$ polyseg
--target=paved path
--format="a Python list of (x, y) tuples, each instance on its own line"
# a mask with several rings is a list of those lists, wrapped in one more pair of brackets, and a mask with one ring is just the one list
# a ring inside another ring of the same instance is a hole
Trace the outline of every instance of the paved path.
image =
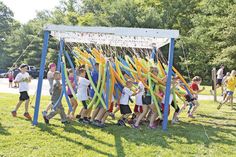
[[(8, 79), (4, 78), (0, 78), (0, 94), (1, 92), (4, 93), (13, 93), (17, 94), (18, 92), (18, 88), (8, 88)], [(29, 93), (30, 95), (34, 95), (36, 91), (37, 87), (37, 83), (38, 81), (37, 79), (33, 79), (31, 83), (30, 84), (30, 88)], [(49, 84), (47, 79), (45, 79), (43, 80), (42, 95), (49, 95)], [(199, 95), (199, 100), (214, 100), (214, 97), (210, 95)], [(220, 100), (221, 102), (222, 98), (223, 97), (219, 96), (217, 98), (219, 102)], [(236, 102), (236, 98), (234, 98), (234, 102)]]

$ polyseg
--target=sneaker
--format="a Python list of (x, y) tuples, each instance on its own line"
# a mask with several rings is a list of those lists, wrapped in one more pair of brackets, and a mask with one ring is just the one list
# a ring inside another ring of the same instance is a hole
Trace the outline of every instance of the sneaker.
[(90, 123), (89, 119), (85, 118), (83, 119), (83, 123), (88, 124)]
[(47, 114), (46, 110), (45, 112), (44, 110), (42, 113), (43, 116), (46, 116)]
[(190, 114), (187, 116), (190, 118), (194, 118), (196, 117)]
[(76, 115), (76, 118), (79, 119), (80, 119), (81, 115)]
[(111, 112), (110, 111), (109, 115), (114, 121), (115, 119), (115, 114)]
[(131, 127), (135, 129), (140, 129), (140, 126), (136, 126), (135, 124), (131, 124)]
[(97, 126), (101, 128), (107, 127), (106, 126), (106, 125), (101, 123), (97, 123)]
[(70, 124), (70, 122), (66, 120), (67, 121), (62, 121), (61, 123), (65, 125), (68, 124)]
[(83, 123), (83, 119), (81, 118), (79, 118), (78, 121), (79, 123)]
[(28, 120), (32, 120), (32, 119), (29, 113), (27, 112), (25, 112), (24, 115)]
[(154, 126), (150, 126), (149, 124), (148, 128), (151, 129), (156, 129), (158, 127)]
[(118, 120), (118, 123), (116, 123), (120, 126), (126, 126), (125, 122), (122, 120)]
[(45, 117), (47, 116), (43, 116), (44, 120), (45, 123), (48, 124), (49, 124), (49, 120)]
[(17, 117), (17, 112), (16, 111), (12, 111), (11, 113), (13, 117)]

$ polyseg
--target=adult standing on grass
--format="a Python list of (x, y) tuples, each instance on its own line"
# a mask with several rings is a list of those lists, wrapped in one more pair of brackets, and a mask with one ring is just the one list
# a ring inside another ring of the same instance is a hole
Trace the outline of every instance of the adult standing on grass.
[(221, 87), (222, 94), (223, 96), (223, 89), (222, 82), (224, 75), (224, 65), (221, 65), (220, 69), (217, 71), (217, 78), (216, 89), (220, 87)]
[(23, 102), (25, 101), (25, 111), (24, 115), (27, 119), (31, 120), (32, 119), (29, 113), (28, 114), (29, 98), (28, 92), (29, 88), (29, 82), (31, 82), (31, 78), (28, 72), (27, 73), (28, 66), (26, 64), (22, 64), (20, 67), (20, 73), (18, 73), (14, 81), (15, 83), (19, 83), (19, 90), (20, 94), (19, 101), (16, 106), (14, 110), (12, 112), (13, 117), (16, 117), (17, 115), (17, 111)]

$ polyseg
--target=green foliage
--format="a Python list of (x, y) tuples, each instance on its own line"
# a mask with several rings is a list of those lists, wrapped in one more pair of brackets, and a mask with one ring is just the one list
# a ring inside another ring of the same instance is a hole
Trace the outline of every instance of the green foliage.
[[(175, 58), (175, 66), (180, 70), (183, 75), (187, 76), (187, 69), (189, 69), (190, 77), (197, 75), (202, 76), (205, 84), (210, 84), (211, 72), (212, 67), (217, 67), (221, 64), (225, 64), (228, 69), (236, 69), (235, 59), (236, 60), (235, 44), (236, 42), (236, 4), (235, 0), (171, 0), (85, 0), (81, 1), (73, 0), (61, 0), (60, 4), (51, 11), (43, 11), (38, 13), (36, 18), (24, 25), (21, 25), (12, 19), (13, 14), (4, 4), (0, 3), (1, 14), (0, 18), (3, 19), (0, 23), (0, 30), (1, 36), (5, 33), (4, 39), (6, 39), (4, 46), (0, 41), (0, 48), (1, 54), (4, 58), (1, 57), (0, 62), (1, 67), (9, 67), (35, 37), (36, 39), (29, 47), (22, 61), (29, 63), (34, 63), (38, 66), (41, 53), (42, 41), (42, 31), (38, 36), (37, 33), (42, 30), (44, 24), (86, 25), (84, 26), (113, 26), (136, 27), (149, 28), (172, 29), (176, 29), (180, 30), (181, 37), (176, 41)], [(49, 43), (49, 52), (57, 52), (59, 48), (55, 40)], [(56, 53), (48, 53), (48, 61), (55, 61), (56, 57)], [(164, 55), (167, 56), (168, 51), (168, 47), (163, 47)]]

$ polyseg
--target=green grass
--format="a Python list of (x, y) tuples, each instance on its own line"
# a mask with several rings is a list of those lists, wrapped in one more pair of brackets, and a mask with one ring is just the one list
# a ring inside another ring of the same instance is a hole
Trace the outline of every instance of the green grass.
[[(202, 101), (198, 111), (197, 118), (193, 120), (186, 117), (184, 112), (180, 117), (182, 122), (173, 126), (169, 125), (168, 131), (164, 132), (159, 128), (155, 130), (147, 129), (144, 125), (141, 130), (136, 130), (129, 127), (119, 127), (112, 124), (116, 121), (109, 121), (108, 127), (101, 129), (88, 125), (84, 125), (73, 122), (72, 125), (65, 126), (60, 123), (59, 116), (50, 121), (51, 125), (45, 125), (40, 113), (39, 122), (38, 126), (32, 126), (30, 121), (25, 120), (22, 115), (23, 111), (23, 105), (20, 109), (18, 118), (13, 118), (10, 113), (18, 99), (18, 95), (4, 94), (0, 93), (0, 157), (43, 156), (59, 156), (63, 157), (68, 156), (72, 157), (81, 156), (91, 157), (104, 156), (132, 156), (156, 156), (215, 156), (236, 156), (235, 148), (236, 146), (236, 110), (232, 111), (230, 107), (226, 105), (219, 111), (215, 109), (217, 105), (209, 101)], [(48, 97), (43, 97), (41, 109), (48, 103)], [(33, 113), (32, 107), (29, 113)]]
[[(205, 90), (198, 94), (203, 95), (209, 95), (210, 94), (210, 90), (213, 88), (210, 86), (200, 86), (200, 89), (202, 89), (202, 87), (205, 87)], [(220, 96), (221, 94), (221, 88), (218, 88), (217, 91), (217, 96)], [(234, 92), (234, 97), (236, 97), (236, 92)]]

